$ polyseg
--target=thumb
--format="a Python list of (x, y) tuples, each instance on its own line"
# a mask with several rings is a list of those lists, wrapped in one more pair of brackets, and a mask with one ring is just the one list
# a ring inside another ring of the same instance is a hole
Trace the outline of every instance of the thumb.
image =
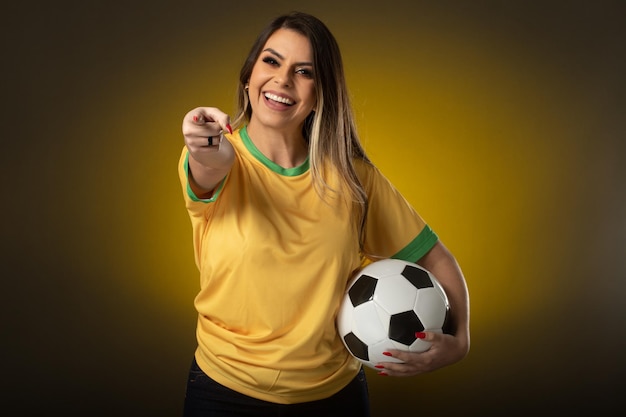
[(433, 332), (428, 332), (420, 331), (415, 333), (415, 337), (418, 339), (420, 339), (426, 341), (432, 341), (434, 338), (435, 337)]

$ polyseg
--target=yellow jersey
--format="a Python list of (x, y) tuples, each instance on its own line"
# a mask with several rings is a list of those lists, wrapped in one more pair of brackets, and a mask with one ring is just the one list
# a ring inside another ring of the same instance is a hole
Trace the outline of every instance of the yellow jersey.
[[(364, 253), (416, 261), (436, 244), (437, 236), (400, 194), (374, 166), (362, 161), (356, 161), (357, 172), (369, 196), (369, 206), (362, 254), (360, 249), (358, 223), (342, 193), (328, 193), (322, 199), (313, 186), (308, 160), (298, 167), (282, 168), (267, 158), (254, 145), (243, 127), (227, 137), (235, 149), (235, 161), (229, 173), (219, 185), (210, 199), (198, 199), (188, 184), (188, 150), (183, 148), (179, 164), (179, 176), (187, 209), (191, 220), (195, 261), (200, 273), (200, 288), (194, 302), (198, 314), (196, 359), (201, 369), (214, 380), (231, 389), (261, 400), (287, 404), (323, 399), (339, 391), (353, 379), (360, 367), (359, 362), (348, 353), (336, 331), (335, 318), (348, 281), (367, 260)], [(335, 187), (340, 187), (337, 177), (331, 173), (327, 180)]]

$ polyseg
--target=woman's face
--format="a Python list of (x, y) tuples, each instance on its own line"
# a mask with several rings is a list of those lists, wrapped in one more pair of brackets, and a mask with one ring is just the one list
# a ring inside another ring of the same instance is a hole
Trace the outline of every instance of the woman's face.
[(316, 101), (313, 68), (313, 60), (312, 49), (309, 41), (306, 37), (295, 31), (287, 29), (279, 29), (270, 36), (262, 50), (253, 68), (250, 76), (248, 93), (252, 109), (251, 124), (260, 123), (267, 127), (276, 128), (282, 130), (292, 130), (300, 132), (305, 119), (315, 107)]

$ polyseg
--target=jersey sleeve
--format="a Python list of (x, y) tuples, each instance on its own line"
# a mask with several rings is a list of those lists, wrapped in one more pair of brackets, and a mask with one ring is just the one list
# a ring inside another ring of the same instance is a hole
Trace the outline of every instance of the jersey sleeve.
[(369, 203), (365, 232), (364, 251), (366, 256), (374, 259), (381, 258), (395, 258), (415, 262), (427, 253), (438, 241), (438, 237), (435, 233), (397, 189), (393, 185), (376, 167), (366, 164), (358, 164), (357, 170), (368, 195)]
[[(193, 209), (194, 207), (201, 210), (206, 210), (206, 203), (214, 202), (217, 198), (223, 186), (224, 180), (220, 183), (211, 197), (212, 198), (205, 199), (199, 198), (193, 191), (189, 182), (189, 153), (185, 146), (182, 151), (179, 161), (178, 170), (179, 177), (183, 191), (183, 195), (188, 209)], [(196, 205), (195, 203), (201, 203)]]

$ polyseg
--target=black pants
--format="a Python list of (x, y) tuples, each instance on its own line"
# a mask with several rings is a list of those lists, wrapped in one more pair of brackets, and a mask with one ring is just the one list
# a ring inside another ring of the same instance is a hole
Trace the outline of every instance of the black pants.
[(358, 374), (343, 390), (328, 398), (316, 401), (294, 404), (279, 404), (252, 398), (223, 386), (210, 378), (200, 369), (194, 359), (189, 373), (184, 408), (184, 417), (294, 417), (369, 417), (370, 413), (368, 389), (364, 371), (362, 368)]

